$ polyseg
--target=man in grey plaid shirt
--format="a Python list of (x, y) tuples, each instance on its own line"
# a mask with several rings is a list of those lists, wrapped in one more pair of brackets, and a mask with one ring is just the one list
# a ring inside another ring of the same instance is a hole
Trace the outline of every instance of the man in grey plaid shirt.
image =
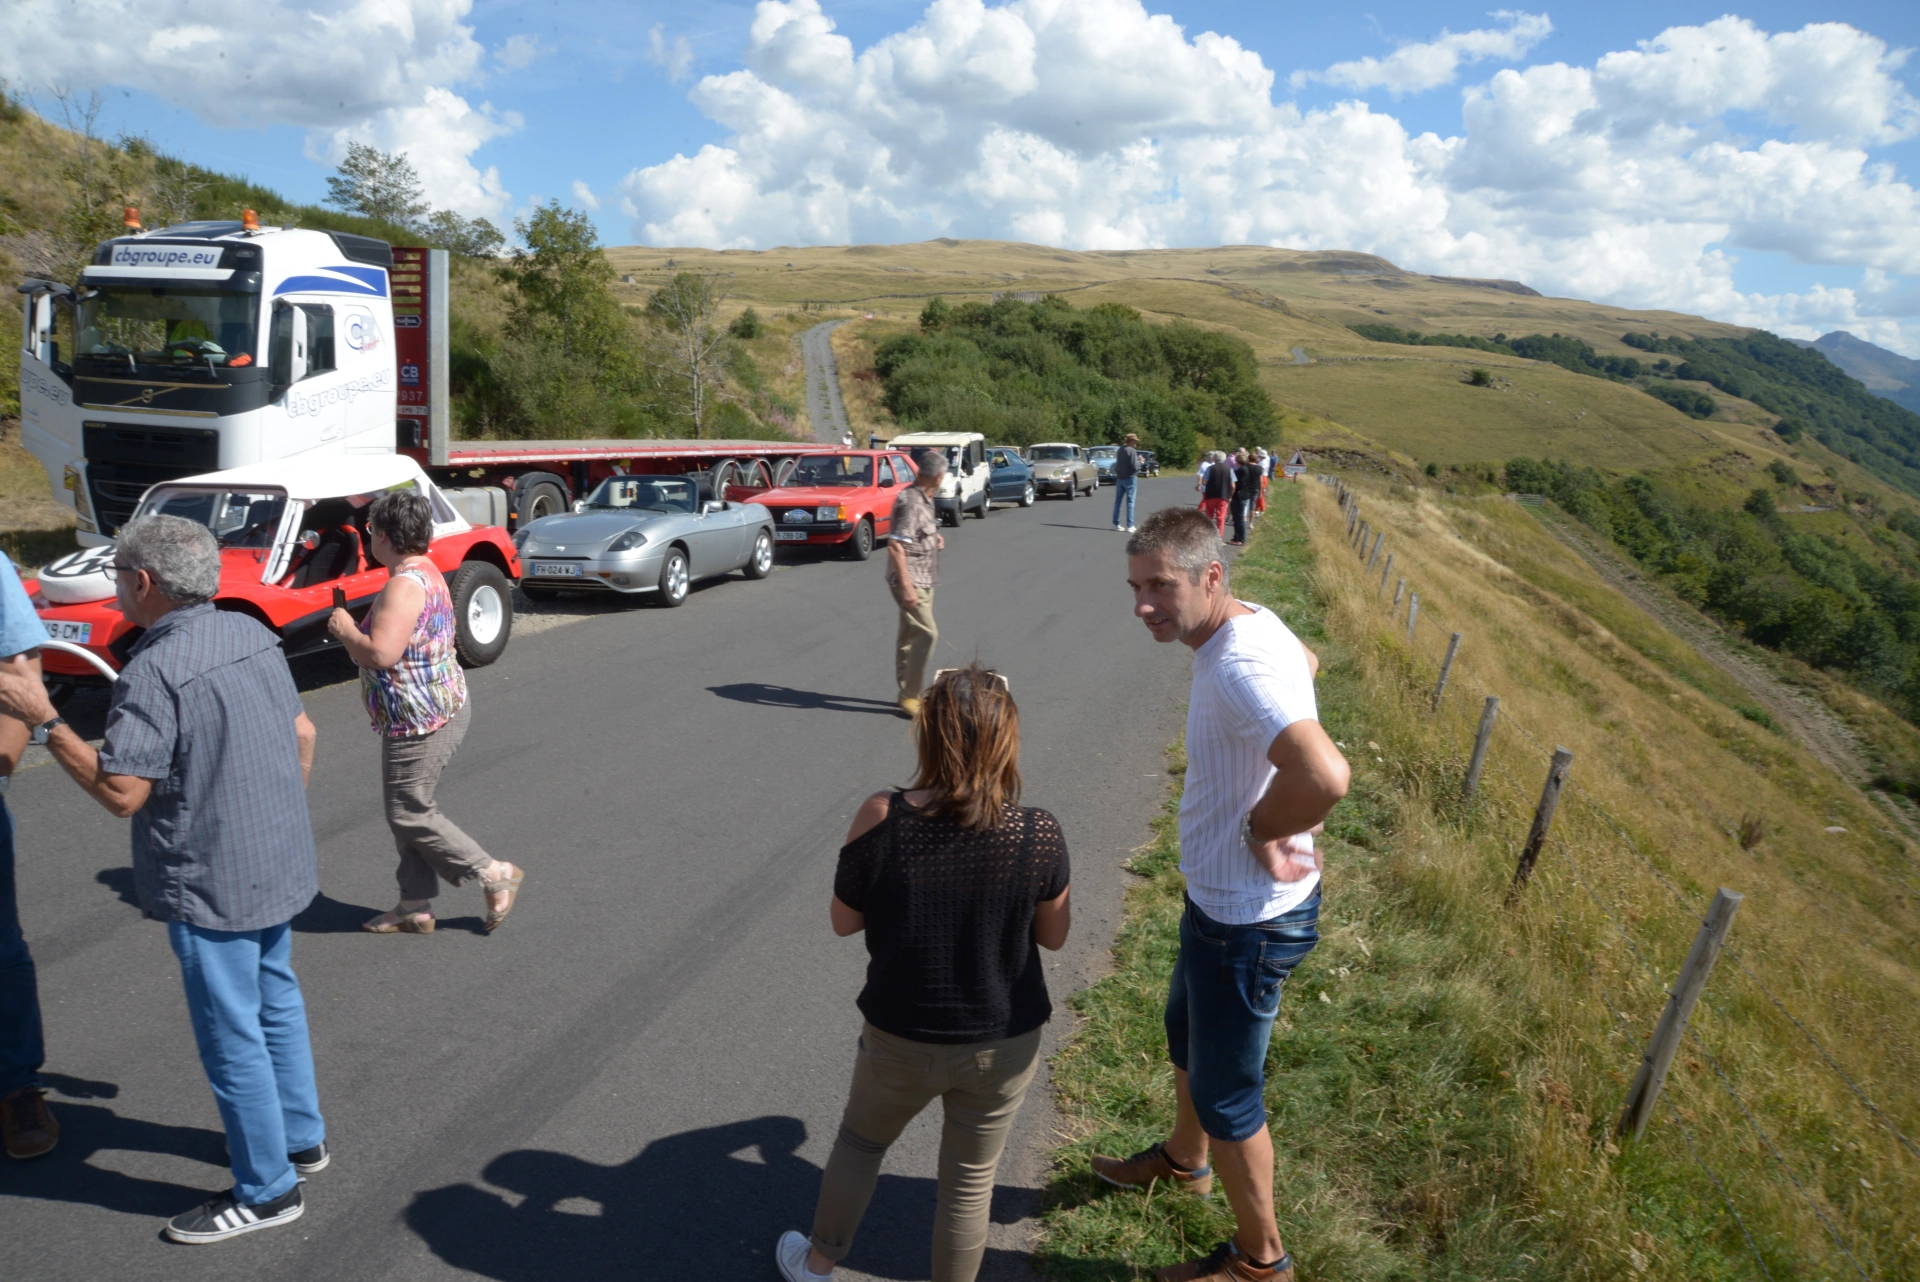
[(222, 559), (209, 529), (181, 518), (154, 515), (132, 522), (119, 534), (113, 563), (117, 601), (124, 614), (144, 628), (114, 691), (102, 751), (96, 752), (56, 714), (37, 675), (20, 657), (0, 663), (0, 711), (27, 723), (81, 788), (116, 815), (130, 818), (137, 899), (148, 916), (165, 921), (181, 970), (196, 1041), (224, 1123), (235, 1184), (231, 1190), (169, 1221), (165, 1234), (178, 1242), (207, 1243), (290, 1222), (304, 1213), (300, 1176), (328, 1165), (303, 999), (290, 963), (290, 921), (317, 893), (316, 851), (304, 793), (316, 739), (274, 635), (253, 619), (213, 607)]

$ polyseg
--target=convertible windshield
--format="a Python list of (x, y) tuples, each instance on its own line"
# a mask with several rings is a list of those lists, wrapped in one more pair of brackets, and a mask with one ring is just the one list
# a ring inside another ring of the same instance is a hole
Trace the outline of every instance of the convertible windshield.
[(873, 484), (872, 475), (873, 459), (865, 455), (831, 455), (802, 457), (786, 483), (787, 487), (866, 487)]
[(685, 479), (674, 477), (614, 477), (602, 482), (587, 500), (589, 510), (653, 510), (665, 512), (694, 512), (697, 497), (694, 483)]
[(272, 544), (286, 506), (286, 495), (275, 493), (214, 490), (170, 490), (160, 492), (144, 502), (137, 516), (162, 514), (184, 518), (208, 526), (222, 548), (268, 548)]
[(1071, 460), (1074, 456), (1072, 446), (1062, 445), (1036, 446), (1029, 449), (1029, 458), (1034, 461), (1064, 461)]
[(82, 360), (157, 365), (242, 367), (254, 364), (259, 303), (258, 294), (167, 286), (163, 287), (110, 285), (85, 300), (80, 306), (76, 355)]

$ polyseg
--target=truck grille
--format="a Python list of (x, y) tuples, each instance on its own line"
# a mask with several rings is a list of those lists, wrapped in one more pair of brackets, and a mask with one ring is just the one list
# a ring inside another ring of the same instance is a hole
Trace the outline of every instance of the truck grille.
[(91, 502), (101, 533), (111, 536), (131, 517), (146, 489), (159, 482), (219, 469), (219, 435), (213, 429), (180, 429), (89, 422), (83, 426), (83, 442)]

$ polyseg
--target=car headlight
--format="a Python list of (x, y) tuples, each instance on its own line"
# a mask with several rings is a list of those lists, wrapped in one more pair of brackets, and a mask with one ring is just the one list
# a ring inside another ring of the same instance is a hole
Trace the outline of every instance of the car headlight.
[(646, 535), (640, 529), (634, 529), (622, 534), (611, 543), (607, 549), (609, 553), (622, 553), (631, 551), (643, 545), (646, 541)]
[(815, 512), (815, 519), (819, 521), (840, 521), (845, 519), (845, 508), (841, 506), (819, 506)]

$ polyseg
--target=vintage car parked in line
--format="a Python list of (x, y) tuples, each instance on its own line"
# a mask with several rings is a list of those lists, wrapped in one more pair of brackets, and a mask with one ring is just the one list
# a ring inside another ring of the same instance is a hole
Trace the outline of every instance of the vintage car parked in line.
[(934, 493), (933, 500), (938, 517), (957, 529), (968, 512), (984, 520), (991, 507), (985, 437), (978, 432), (904, 433), (888, 442), (893, 449), (912, 455), (923, 449), (936, 449), (947, 457), (948, 470)]
[(1015, 503), (1023, 507), (1031, 507), (1036, 498), (1032, 467), (1014, 446), (993, 446), (988, 449), (989, 491), (992, 501), (998, 503)]
[(1028, 448), (1027, 457), (1032, 466), (1035, 491), (1040, 494), (1059, 494), (1071, 501), (1079, 492), (1091, 496), (1100, 485), (1097, 469), (1085, 456), (1080, 446), (1072, 443), (1057, 442), (1036, 444)]
[(855, 450), (805, 456), (799, 459), (780, 486), (748, 495), (748, 502), (764, 505), (773, 515), (775, 541), (788, 546), (840, 546), (849, 560), (867, 560), (877, 541), (889, 536), (893, 507), (902, 487), (914, 483), (915, 469), (905, 454), (886, 450)]
[(521, 589), (536, 599), (567, 590), (616, 593), (633, 598), (652, 593), (659, 604), (674, 608), (684, 603), (694, 582), (742, 569), (749, 579), (765, 579), (773, 569), (773, 524), (766, 508), (753, 502), (707, 497), (699, 478), (689, 475), (638, 474), (607, 477), (573, 512), (540, 518), (514, 534), (525, 568)]
[(1088, 448), (1086, 452), (1089, 459), (1095, 466), (1100, 483), (1104, 485), (1114, 483), (1113, 469), (1116, 463), (1119, 447), (1115, 445), (1097, 445)]
[(1157, 476), (1159, 472), (1159, 465), (1156, 454), (1149, 450), (1139, 450), (1139, 474), (1143, 476)]
[[(366, 524), (367, 507), (384, 491), (412, 487), (427, 495), (435, 517), (429, 557), (447, 579), (455, 610), (457, 650), (464, 664), (481, 667), (500, 657), (513, 627), (511, 580), (520, 575), (520, 561), (504, 529), (469, 525), (411, 458), (403, 455), (351, 455), (322, 459), (285, 459), (162, 482), (147, 490), (134, 515), (178, 515), (209, 526), (221, 546), (222, 572), (215, 607), (251, 615), (278, 634), (289, 656), (334, 647), (325, 627), (339, 588), (351, 613), (361, 618), (390, 576), (371, 556)], [(51, 637), (78, 645), (120, 670), (142, 630), (123, 615), (115, 601), (111, 545), (83, 550), (55, 560), (25, 584)], [(96, 670), (76, 656), (47, 650), (42, 669), (52, 681), (96, 680)]]

